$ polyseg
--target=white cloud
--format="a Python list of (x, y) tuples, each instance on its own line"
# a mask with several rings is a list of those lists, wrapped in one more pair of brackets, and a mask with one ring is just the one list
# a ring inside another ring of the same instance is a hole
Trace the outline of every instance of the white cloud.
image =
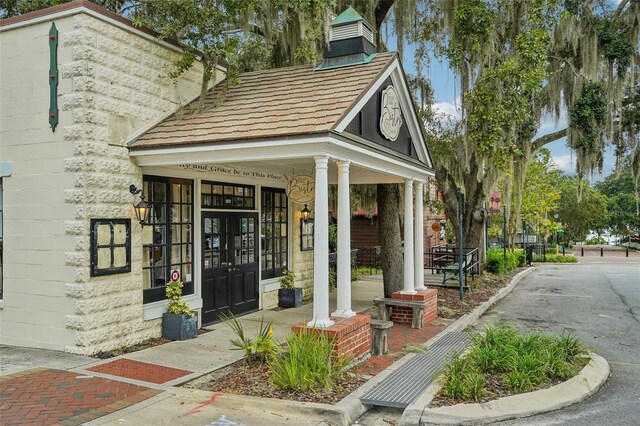
[(573, 174), (575, 171), (575, 159), (570, 155), (560, 155), (558, 156), (553, 156), (552, 161), (559, 169), (568, 174)]
[(538, 130), (538, 136), (553, 132), (554, 131), (559, 130), (568, 126), (568, 118), (566, 109), (562, 108), (558, 121), (554, 114), (545, 114), (542, 116), (540, 124)]
[(435, 115), (439, 116), (440, 115), (450, 116), (456, 119), (461, 119), (461, 110), (459, 102), (451, 101), (453, 102), (440, 102), (433, 104), (432, 109)]

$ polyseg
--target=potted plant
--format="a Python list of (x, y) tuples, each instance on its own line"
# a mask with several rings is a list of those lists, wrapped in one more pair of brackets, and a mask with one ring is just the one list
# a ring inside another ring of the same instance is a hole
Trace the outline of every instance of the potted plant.
[(279, 307), (285, 308), (298, 307), (302, 305), (302, 288), (295, 287), (295, 272), (284, 268), (283, 275), (279, 280), (281, 287), (278, 291)]
[(197, 337), (197, 318), (194, 313), (184, 301), (182, 298), (183, 282), (179, 281), (172, 281), (166, 285), (166, 294), (168, 302), (167, 312), (163, 313), (162, 337), (173, 340), (183, 340)]

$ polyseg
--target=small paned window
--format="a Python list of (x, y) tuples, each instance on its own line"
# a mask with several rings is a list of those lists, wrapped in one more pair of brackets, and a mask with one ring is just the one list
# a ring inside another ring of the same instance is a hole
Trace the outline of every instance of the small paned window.
[(255, 186), (243, 185), (215, 182), (207, 182), (203, 181), (201, 188), (201, 195), (202, 208), (231, 209), (240, 209), (255, 210)]
[(97, 276), (131, 272), (131, 223), (130, 219), (91, 219), (91, 265), (90, 276)]
[(262, 188), (261, 193), (261, 235), (262, 245), (261, 249), (262, 279), (265, 279), (282, 276), (283, 270), (287, 267), (288, 253), (288, 199), (284, 189), (270, 188)]
[(310, 219), (306, 220), (300, 219), (301, 233), (301, 251), (306, 251), (313, 250), (314, 246), (314, 220)]
[(176, 270), (180, 275), (180, 280), (184, 283), (183, 294), (193, 294), (194, 290), (192, 278), (193, 228), (193, 185), (191, 180), (149, 176), (143, 176), (145, 199), (151, 207), (149, 223), (143, 227), (143, 300), (145, 304), (165, 299), (165, 287), (170, 278), (171, 271)]

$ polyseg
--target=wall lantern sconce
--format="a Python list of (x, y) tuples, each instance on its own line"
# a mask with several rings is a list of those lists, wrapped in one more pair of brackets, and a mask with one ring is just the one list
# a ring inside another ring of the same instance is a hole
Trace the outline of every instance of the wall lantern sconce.
[(148, 225), (148, 221), (150, 213), (150, 208), (149, 204), (145, 201), (142, 189), (138, 189), (135, 185), (130, 185), (129, 190), (131, 194), (135, 195), (140, 194), (140, 201), (133, 206), (135, 211), (136, 217), (142, 227)]
[(304, 208), (300, 211), (302, 220), (306, 223), (309, 220), (311, 211), (308, 209), (307, 204), (304, 204)]

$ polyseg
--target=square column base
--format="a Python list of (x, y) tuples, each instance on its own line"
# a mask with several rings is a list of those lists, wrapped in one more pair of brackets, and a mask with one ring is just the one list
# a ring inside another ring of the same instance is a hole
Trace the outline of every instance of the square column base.
[[(392, 294), (393, 299), (407, 300), (423, 302), (424, 303), (422, 325), (426, 325), (438, 318), (437, 305), (437, 289), (428, 289), (424, 290), (418, 291), (412, 294), (406, 293), (402, 291), (397, 291)], [(408, 307), (392, 307), (391, 320), (395, 322), (412, 324), (413, 314), (412, 308)]]
[(297, 332), (303, 329), (314, 330), (318, 333), (325, 333), (335, 345), (334, 350), (336, 354), (344, 356), (350, 360), (358, 358), (370, 352), (372, 343), (371, 332), (371, 315), (357, 314), (348, 318), (333, 318), (334, 324), (328, 327), (323, 328), (311, 327), (304, 323), (295, 324), (292, 328), (292, 332)]

